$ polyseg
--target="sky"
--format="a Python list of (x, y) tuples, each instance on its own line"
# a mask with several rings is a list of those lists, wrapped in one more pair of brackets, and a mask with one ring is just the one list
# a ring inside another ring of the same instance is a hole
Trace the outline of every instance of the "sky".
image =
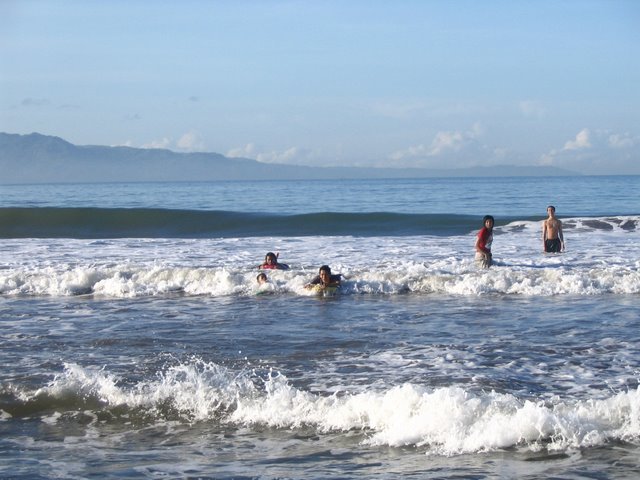
[(587, 174), (640, 174), (640, 3), (636, 0), (540, 0), (536, 1), (418, 0), (281, 0), (141, 1), (137, 0), (83, 1), (0, 0), (0, 132), (54, 135), (78, 145), (123, 145), (145, 148), (166, 148), (181, 152), (207, 151), (272, 163), (324, 166), (456, 168), (497, 165), (551, 165)]

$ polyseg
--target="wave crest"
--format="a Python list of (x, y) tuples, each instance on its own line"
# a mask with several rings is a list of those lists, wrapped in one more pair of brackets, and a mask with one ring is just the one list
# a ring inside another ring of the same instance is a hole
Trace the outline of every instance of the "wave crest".
[[(197, 238), (285, 236), (326, 236), (345, 235), (371, 237), (380, 235), (381, 227), (388, 236), (435, 235), (463, 235), (480, 228), (482, 216), (451, 214), (406, 214), (387, 212), (327, 212), (287, 215), (283, 214), (222, 211), (188, 210), (137, 208), (23, 208), (0, 208), (0, 238), (75, 238), (86, 239), (109, 238)], [(562, 219), (567, 229), (636, 231), (640, 218), (636, 216), (617, 216), (619, 217), (579, 218)], [(497, 219), (498, 231), (502, 228), (511, 230), (539, 224), (541, 217), (506, 217)]]
[[(640, 294), (640, 271), (625, 265), (569, 267), (555, 265), (543, 266), (517, 266), (502, 264), (487, 270), (478, 269), (471, 260), (450, 260), (445, 271), (436, 263), (429, 266), (419, 263), (410, 262), (400, 265), (345, 271), (340, 293), (344, 295), (393, 295), (413, 293), (428, 294), (467, 295), (499, 294), (544, 296), (565, 295)], [(43, 268), (21, 268), (0, 270), (0, 295), (61, 296), (92, 295), (117, 298), (130, 298), (178, 294), (189, 296), (207, 295), (212, 296), (245, 296), (266, 293), (274, 295), (309, 295), (304, 286), (310, 279), (309, 273), (302, 271), (270, 272), (270, 285), (260, 288), (256, 282), (256, 270), (250, 269), (169, 267), (171, 266), (137, 267), (124, 265), (107, 267)]]
[[(611, 440), (636, 442), (640, 436), (640, 388), (599, 399), (565, 401), (557, 397), (550, 400), (521, 399), (513, 395), (495, 392), (473, 392), (457, 386), (430, 388), (408, 383), (376, 390), (365, 390), (359, 393), (339, 392), (331, 394), (315, 393), (294, 387), (284, 375), (271, 371), (261, 376), (250, 370), (234, 371), (216, 364), (195, 360), (173, 366), (158, 374), (156, 380), (143, 380), (128, 386), (115, 376), (103, 370), (71, 364), (49, 384), (21, 401), (27, 404), (46, 397), (60, 411), (60, 398), (74, 397), (66, 406), (68, 410), (93, 409), (95, 416), (104, 410), (115, 412), (118, 408), (126, 418), (142, 410), (147, 421), (160, 421), (171, 417), (189, 422), (212, 421), (239, 427), (261, 426), (283, 429), (313, 428), (320, 432), (362, 432), (362, 443), (395, 447), (410, 446), (425, 448), (427, 453), (447, 455), (488, 451), (519, 446), (533, 450), (561, 450), (602, 445)], [(46, 422), (54, 423), (66, 412), (49, 414), (45, 404), (29, 413), (43, 415)], [(2, 410), (12, 409), (4, 403)]]

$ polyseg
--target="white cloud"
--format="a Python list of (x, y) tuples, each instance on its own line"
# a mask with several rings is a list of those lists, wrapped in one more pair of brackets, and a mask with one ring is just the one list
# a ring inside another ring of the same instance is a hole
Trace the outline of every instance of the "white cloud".
[(228, 151), (226, 156), (232, 158), (239, 157), (252, 159), (264, 163), (290, 164), (301, 165), (313, 163), (312, 153), (308, 150), (297, 147), (290, 147), (282, 151), (273, 150), (269, 151), (259, 151), (254, 143), (249, 143), (244, 146), (235, 148)]
[(195, 152), (204, 150), (204, 144), (200, 137), (197, 133), (193, 132), (189, 132), (184, 134), (183, 134), (177, 142), (178, 149), (187, 152)]
[(389, 156), (392, 160), (397, 161), (401, 161), (407, 159), (415, 158), (424, 157), (428, 156), (428, 148), (422, 144), (415, 146), (411, 146), (406, 149), (394, 152)]
[(585, 127), (572, 139), (567, 141), (562, 148), (554, 149), (540, 156), (540, 165), (550, 165), (568, 169), (587, 174), (640, 174), (640, 139), (627, 134), (622, 134), (605, 131), (598, 131), (592, 132)]
[(153, 140), (142, 145), (141, 148), (154, 149), (166, 149), (184, 152), (196, 152), (205, 151), (205, 146), (199, 135), (195, 132), (188, 132), (184, 134), (176, 141), (169, 137)]
[(630, 148), (638, 143), (638, 138), (633, 137), (628, 134), (611, 134), (608, 138), (608, 143), (612, 148), (621, 149)]
[(295, 163), (300, 156), (301, 150), (297, 147), (291, 147), (284, 151), (280, 152), (274, 151), (265, 153), (261, 153), (257, 155), (256, 160), (265, 163)]
[(458, 151), (462, 148), (465, 138), (462, 132), (438, 132), (431, 144), (428, 154), (430, 156), (434, 156), (439, 155), (448, 150), (454, 151)]
[(588, 128), (583, 128), (575, 137), (574, 139), (566, 141), (564, 145), (561, 149), (553, 149), (549, 152), (542, 154), (539, 162), (541, 165), (552, 166), (561, 166), (557, 164), (560, 158), (568, 158), (564, 152), (583, 150), (591, 148), (590, 132)]
[(576, 150), (590, 148), (592, 147), (590, 140), (590, 134), (589, 130), (585, 128), (579, 132), (576, 136), (574, 140), (570, 140), (565, 143), (563, 150)]
[(225, 155), (230, 158), (244, 158), (255, 159), (256, 150), (254, 143), (249, 143), (244, 146), (235, 148), (230, 150)]
[[(488, 148), (480, 143), (479, 138), (483, 135), (483, 130), (480, 124), (474, 124), (469, 131), (441, 131), (437, 133), (429, 145), (421, 144), (409, 147), (392, 153), (388, 157), (394, 161), (394, 166), (443, 168), (468, 166), (480, 163), (487, 158), (487, 155), (496, 156), (490, 154)], [(494, 152), (504, 155), (504, 150), (494, 148)], [(451, 164), (455, 159), (455, 165)]]

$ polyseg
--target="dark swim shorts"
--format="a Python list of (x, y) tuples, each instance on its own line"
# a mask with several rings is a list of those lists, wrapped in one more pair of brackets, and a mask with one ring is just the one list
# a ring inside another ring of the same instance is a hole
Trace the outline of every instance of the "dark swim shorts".
[(561, 242), (559, 238), (555, 238), (557, 239), (549, 239), (545, 240), (545, 252), (553, 253), (557, 253), (561, 252)]

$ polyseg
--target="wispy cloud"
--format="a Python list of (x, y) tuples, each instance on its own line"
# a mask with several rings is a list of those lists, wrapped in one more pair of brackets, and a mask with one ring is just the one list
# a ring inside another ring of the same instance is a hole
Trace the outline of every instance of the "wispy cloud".
[(176, 145), (179, 150), (187, 152), (199, 152), (204, 151), (205, 147), (204, 143), (201, 138), (199, 134), (195, 132), (189, 132), (182, 135), (178, 140)]
[(309, 163), (311, 151), (294, 146), (280, 151), (276, 150), (264, 151), (259, 150), (253, 142), (246, 145), (229, 150), (226, 154), (227, 157), (234, 158), (249, 158), (264, 163), (287, 164), (294, 164), (303, 165)]
[(175, 141), (169, 137), (164, 137), (160, 139), (156, 139), (141, 145), (141, 148), (156, 149), (168, 149), (186, 153), (195, 152), (200, 152), (205, 151), (205, 144), (198, 133), (191, 131), (193, 132), (188, 132), (182, 135)]
[[(429, 144), (421, 144), (408, 147), (390, 154), (389, 158), (394, 162), (394, 166), (413, 167), (435, 167), (439, 168), (457, 166), (455, 167), (467, 166), (480, 162), (490, 149), (486, 146), (481, 144), (479, 139), (482, 135), (483, 130), (480, 124), (475, 124), (472, 128), (466, 131), (443, 131), (437, 132)], [(449, 163), (455, 155), (455, 165)]]
[(634, 137), (627, 133), (622, 134), (610, 134), (608, 138), (608, 143), (610, 147), (617, 149), (622, 149), (631, 148), (640, 143), (640, 139), (638, 137)]
[(561, 148), (553, 149), (540, 157), (540, 164), (566, 168), (589, 174), (608, 174), (613, 173), (640, 174), (640, 166), (637, 160), (640, 156), (640, 139), (627, 133), (616, 133), (604, 130), (594, 131), (584, 128), (578, 132), (574, 138), (567, 140)]
[(256, 152), (256, 148), (253, 143), (249, 143), (241, 147), (237, 147), (230, 150), (225, 155), (230, 158), (244, 158), (255, 159)]

